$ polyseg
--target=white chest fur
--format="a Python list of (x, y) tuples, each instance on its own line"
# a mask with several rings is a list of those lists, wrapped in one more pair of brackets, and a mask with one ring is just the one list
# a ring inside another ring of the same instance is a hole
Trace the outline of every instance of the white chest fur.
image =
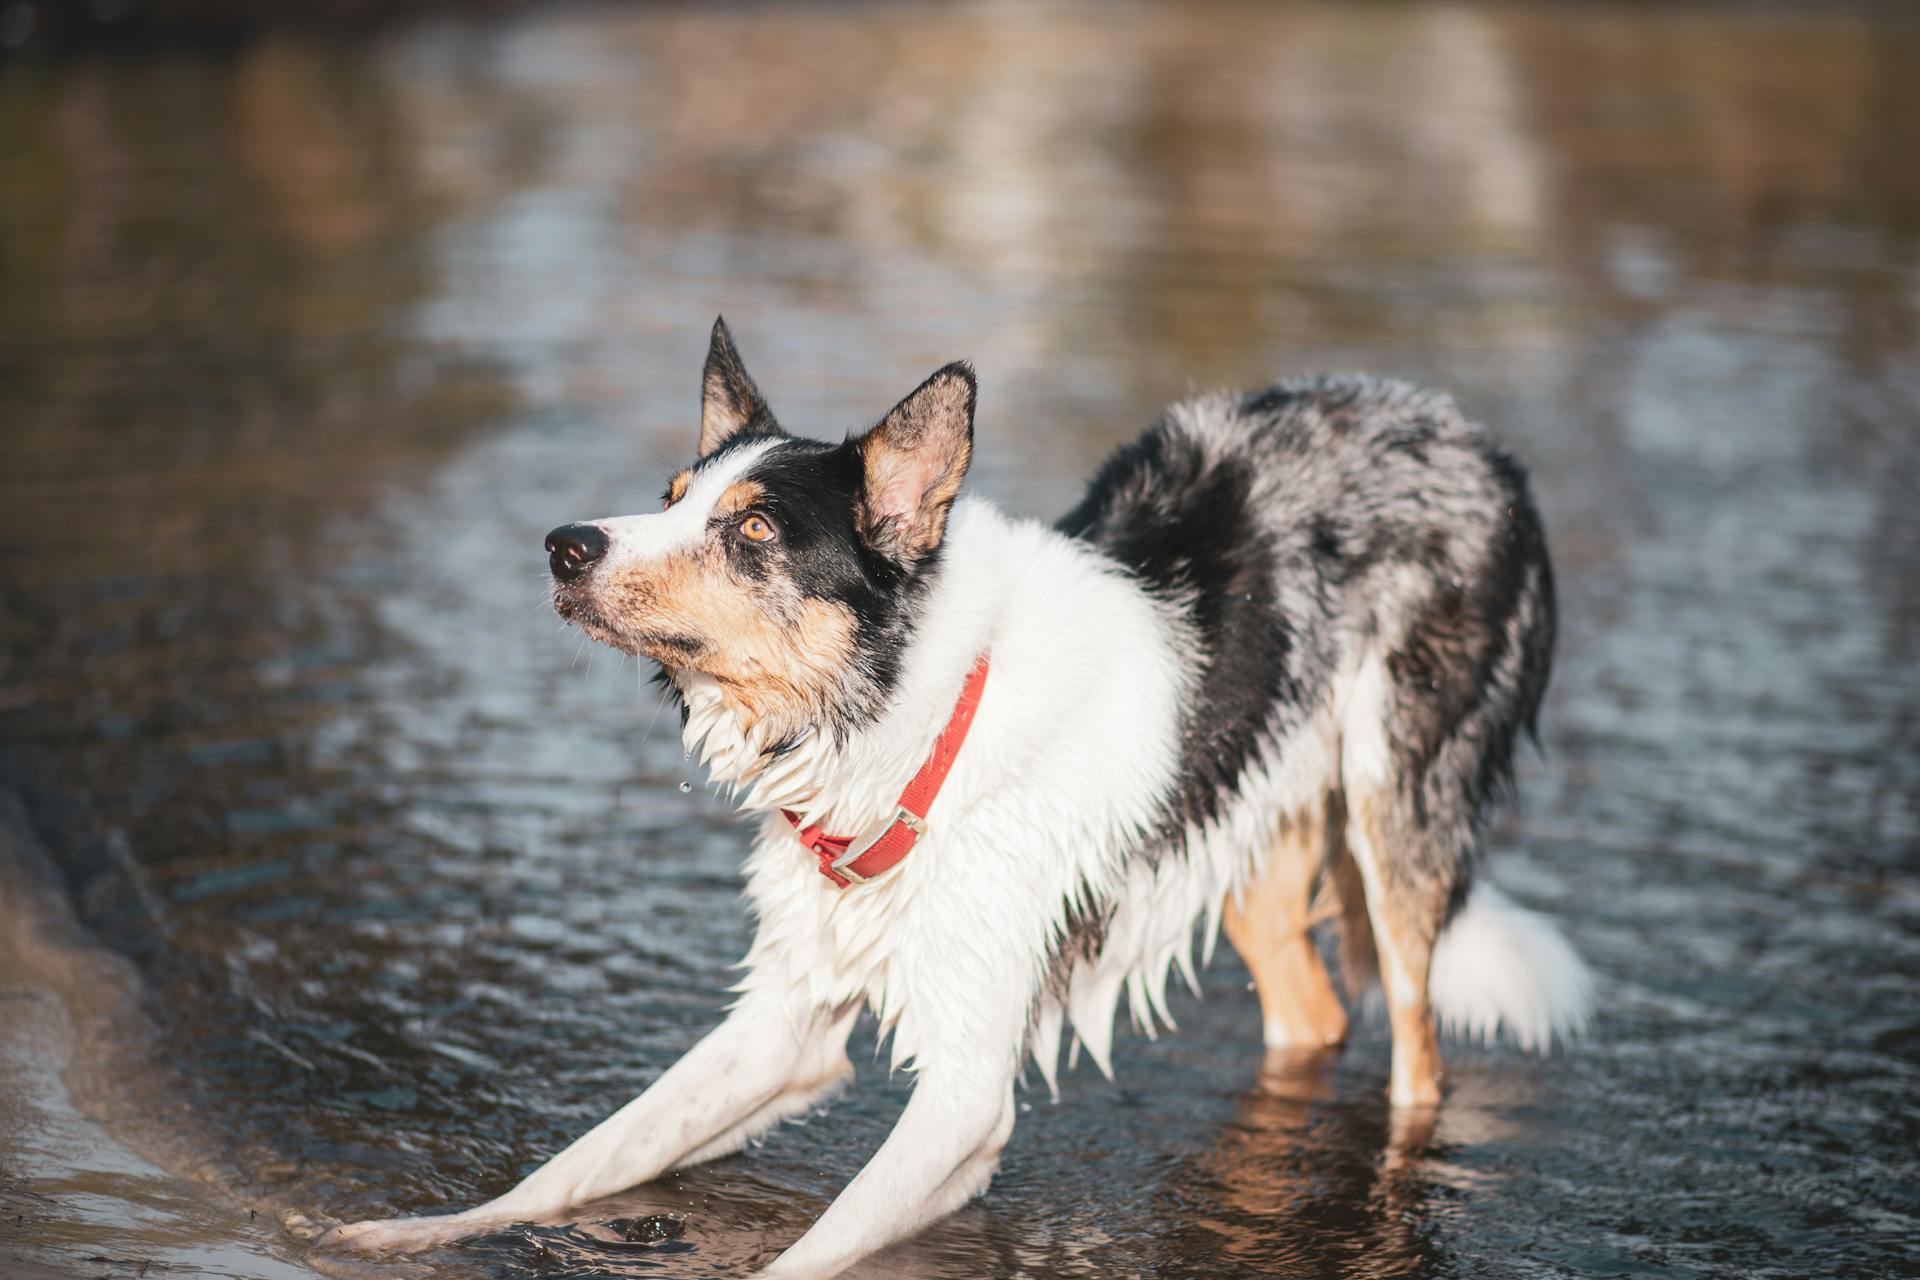
[[(785, 984), (823, 1005), (865, 1001), (892, 1033), (894, 1064), (918, 1064), (952, 1046), (1021, 1045), (1072, 908), (1088, 895), (1107, 897), (1120, 886), (1126, 852), (1152, 822), (1174, 778), (1184, 673), (1178, 662), (1179, 636), (1172, 618), (1111, 562), (1037, 524), (1009, 520), (982, 502), (962, 501), (954, 511), (940, 575), (887, 714), (843, 745), (809, 741), (768, 767), (707, 689), (689, 687), (688, 747), (702, 751), (716, 778), (738, 787), (745, 809), (768, 814), (748, 863), (748, 897), (759, 923), (742, 991)], [(983, 650), (993, 665), (969, 738), (928, 816), (931, 829), (902, 864), (876, 881), (841, 891), (825, 879), (778, 809), (793, 808), (837, 834), (864, 835), (879, 827), (944, 725), (969, 667)]]

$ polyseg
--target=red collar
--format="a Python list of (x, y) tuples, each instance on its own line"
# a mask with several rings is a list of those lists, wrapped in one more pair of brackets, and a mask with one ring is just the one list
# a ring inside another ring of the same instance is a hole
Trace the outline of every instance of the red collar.
[(856, 846), (855, 838), (825, 835), (818, 826), (801, 826), (799, 814), (783, 808), (782, 813), (796, 829), (799, 841), (819, 858), (819, 871), (840, 889), (872, 879), (897, 866), (927, 831), (926, 815), (945, 780), (966, 737), (983, 692), (988, 669), (988, 656), (983, 652), (969, 673), (949, 721), (935, 742), (931, 752), (900, 795), (894, 814), (884, 829), (869, 842)]

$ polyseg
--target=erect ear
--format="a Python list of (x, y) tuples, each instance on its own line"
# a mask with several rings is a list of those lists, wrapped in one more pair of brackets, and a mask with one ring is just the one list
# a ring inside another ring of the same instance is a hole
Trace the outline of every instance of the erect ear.
[(741, 431), (778, 434), (782, 431), (741, 361), (724, 318), (716, 318), (704, 370), (699, 455), (706, 458)]
[(966, 362), (954, 362), (937, 371), (896, 406), (857, 443), (865, 474), (857, 517), (862, 536), (874, 549), (903, 564), (912, 564), (940, 544), (949, 510), (970, 463), (976, 395), (975, 375)]

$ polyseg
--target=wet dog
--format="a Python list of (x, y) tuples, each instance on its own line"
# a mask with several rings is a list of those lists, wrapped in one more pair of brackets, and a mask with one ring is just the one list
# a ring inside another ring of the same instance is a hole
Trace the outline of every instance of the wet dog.
[(1224, 930), (1253, 973), (1268, 1047), (1321, 1049), (1345, 1038), (1348, 1017), (1308, 929), (1322, 914), (1336, 923), (1346, 986), (1382, 985), (1392, 1037), (1390, 1101), (1400, 1108), (1431, 1108), (1441, 1097), (1437, 1026), (1544, 1047), (1583, 1022), (1590, 999), (1587, 972), (1552, 925), (1498, 895), (1478, 868), (1482, 837), (1548, 679), (1555, 622), (1548, 548), (1521, 469), (1445, 397), (1384, 380), (1310, 379), (1186, 400), (1103, 465), (1079, 505), (1050, 528), (959, 494), (972, 454), (976, 381), (964, 363), (939, 369), (867, 432), (831, 445), (783, 431), (718, 322), (705, 368), (698, 459), (671, 479), (661, 511), (562, 526), (547, 537), (556, 610), (594, 639), (654, 660), (682, 712), (685, 741), (760, 820), (745, 874), (756, 927), (739, 999), (722, 1024), (641, 1095), (497, 1200), (463, 1214), (343, 1226), (330, 1238), (368, 1248), (410, 1248), (568, 1209), (730, 1151), (851, 1079), (844, 1044), (860, 1011), (871, 1010), (917, 1083), (897, 1126), (871, 1161), (767, 1275), (829, 1275), (949, 1212), (985, 1188), (1015, 1121), (1014, 1083), (1029, 1058), (1052, 1090), (1064, 1039), (1109, 1075), (1112, 1022), (1121, 999), (1144, 1028), (1167, 1020), (1165, 986)]

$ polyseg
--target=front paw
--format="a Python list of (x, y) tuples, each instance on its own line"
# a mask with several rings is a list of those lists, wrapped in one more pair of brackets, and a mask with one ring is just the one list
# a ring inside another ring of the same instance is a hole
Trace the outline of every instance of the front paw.
[(399, 1218), (358, 1222), (337, 1226), (320, 1236), (316, 1243), (316, 1248), (354, 1250), (362, 1252), (414, 1252), (473, 1234), (482, 1227), (461, 1214), (433, 1217)]

